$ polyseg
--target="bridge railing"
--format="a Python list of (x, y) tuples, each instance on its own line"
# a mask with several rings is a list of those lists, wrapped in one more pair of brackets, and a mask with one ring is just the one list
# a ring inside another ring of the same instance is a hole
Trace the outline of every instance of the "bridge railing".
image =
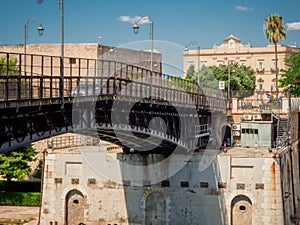
[(109, 96), (116, 95), (130, 97), (150, 99), (152, 101), (162, 100), (182, 105), (200, 108), (214, 108), (225, 109), (225, 99), (222, 92), (210, 88), (199, 86), (198, 84), (150, 70), (137, 65), (131, 65), (121, 62), (106, 60), (64, 57), (64, 73), (63, 78), (60, 74), (61, 71), (60, 56), (55, 56), (13, 53), (0, 52), (0, 107), (6, 107), (6, 102), (26, 102), (39, 101), (41, 105), (44, 100), (59, 101), (62, 78), (64, 81), (64, 97), (71, 101), (74, 97), (103, 96)]

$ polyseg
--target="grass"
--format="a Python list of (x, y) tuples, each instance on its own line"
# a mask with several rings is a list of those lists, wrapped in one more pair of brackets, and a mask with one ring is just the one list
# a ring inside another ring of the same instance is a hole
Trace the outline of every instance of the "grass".
[(39, 192), (0, 192), (0, 205), (13, 206), (35, 206), (39, 207), (40, 205), (40, 197), (41, 193)]

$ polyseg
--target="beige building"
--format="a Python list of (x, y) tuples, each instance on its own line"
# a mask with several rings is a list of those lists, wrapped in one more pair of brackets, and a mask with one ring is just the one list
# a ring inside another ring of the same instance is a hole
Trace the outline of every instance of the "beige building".
[[(264, 93), (268, 92), (275, 96), (276, 94), (276, 80), (275, 57), (275, 50), (274, 45), (268, 45), (264, 47), (253, 47), (249, 44), (242, 44), (240, 39), (232, 35), (225, 39), (221, 45), (216, 45), (209, 49), (202, 49), (190, 50), (186, 49), (184, 52), (184, 71), (187, 71), (190, 66), (194, 65), (196, 70), (198, 70), (205, 66), (222, 65), (226, 65), (229, 63), (237, 63), (240, 65), (250, 66), (255, 72), (256, 80), (256, 93)], [(279, 71), (282, 69), (287, 69), (284, 63), (284, 59), (288, 57), (293, 53), (299, 52), (300, 48), (293, 46), (288, 46), (278, 45), (278, 67)]]
[[(116, 146), (110, 146), (103, 143), (99, 145), (89, 137), (65, 135), (67, 136), (52, 138), (52, 145), (44, 159), (44, 168), (43, 191), (40, 222), (41, 225), (76, 225), (82, 223), (89, 225), (171, 225), (194, 224), (221, 225), (271, 225), (295, 224), (292, 219), (295, 215), (293, 208), (299, 206), (299, 180), (297, 176), (291, 177), (290, 162), (284, 153), (276, 154), (264, 147), (252, 148), (237, 147), (229, 148), (227, 152), (220, 153), (216, 156), (212, 156), (209, 152), (196, 152), (191, 157), (184, 154), (173, 154), (168, 168), (152, 173), (146, 162), (152, 165), (165, 159), (163, 155), (157, 154), (142, 155), (138, 154), (125, 154)], [(169, 173), (175, 164), (181, 164), (185, 166), (175, 174), (160, 182), (151, 183), (165, 172)], [(214, 157), (210, 165), (204, 170), (200, 169), (203, 162), (203, 157)], [(292, 169), (296, 173), (300, 170), (295, 156)], [(135, 166), (134, 173), (127, 165)], [(293, 151), (294, 156), (298, 155), (298, 151)], [(294, 177), (294, 182), (291, 187), (290, 182)]]
[[(100, 60), (106, 60), (108, 65), (108, 61), (115, 61), (116, 63), (123, 64), (135, 65), (146, 69), (150, 69), (151, 55), (150, 51), (129, 49), (100, 45), (96, 43), (64, 43), (64, 72), (65, 76), (72, 75), (85, 75), (92, 76), (100, 74)], [(28, 75), (32, 74), (34, 75), (42, 73), (41, 70), (43, 64), (43, 75), (60, 75), (60, 69), (61, 44), (30, 44), (26, 46), (26, 55), (24, 46), (0, 46), (0, 57), (6, 57), (6, 53), (15, 53), (15, 58), (17, 58), (22, 71)], [(162, 68), (161, 66), (162, 58), (161, 54), (155, 50), (153, 53), (153, 71), (161, 72)], [(20, 53), (22, 57), (18, 57)]]

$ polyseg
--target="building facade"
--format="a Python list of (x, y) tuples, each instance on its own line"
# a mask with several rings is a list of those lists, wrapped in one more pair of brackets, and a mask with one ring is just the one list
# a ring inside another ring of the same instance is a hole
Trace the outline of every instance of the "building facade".
[[(121, 149), (116, 146), (97, 145), (98, 141), (88, 141), (89, 137), (69, 136), (52, 138), (52, 144), (44, 158), (44, 173), (40, 225), (71, 225), (83, 223), (89, 225), (175, 225), (190, 224), (225, 225), (282, 225), (297, 224), (291, 221), (291, 216), (295, 214), (293, 208), (299, 207), (299, 180), (296, 175), (299, 169), (296, 157), (293, 166), (295, 177), (292, 177), (287, 158), (263, 147), (251, 148), (235, 147), (217, 155), (209, 166), (204, 170), (200, 170), (205, 152), (195, 152), (192, 157), (182, 154), (173, 155), (169, 167), (154, 174), (149, 173), (147, 166), (164, 160), (164, 156), (160, 154), (143, 155), (139, 154), (124, 154)], [(168, 172), (176, 164), (185, 165), (176, 174), (156, 183), (152, 183), (152, 178)], [(133, 165), (138, 168), (133, 172), (128, 168)], [(76, 144), (74, 140), (80, 140), (81, 145)], [(290, 180), (296, 181), (290, 187)], [(298, 155), (297, 151), (292, 154)]]
[[(151, 52), (146, 50), (138, 50), (114, 47), (112, 46), (106, 46), (95, 43), (64, 43), (64, 66), (65, 76), (70, 75), (72, 69), (74, 74), (79, 72), (75, 70), (80, 66), (82, 71), (86, 70), (85, 74), (81, 75), (88, 75), (88, 71), (92, 71), (97, 69), (97, 65), (100, 60), (115, 61), (119, 63), (128, 64), (141, 67), (146, 69), (150, 69), (151, 61)], [(61, 44), (30, 44), (26, 46), (26, 58), (24, 57), (25, 53), (24, 46), (0, 46), (0, 57), (6, 53), (10, 53), (23, 54), (19, 61), (23, 72), (28, 74), (31, 73), (40, 74), (40, 63), (43, 61), (45, 67), (50, 67), (50, 63), (52, 63), (52, 73), (59, 75), (61, 50)], [(153, 55), (153, 71), (159, 72), (163, 71), (161, 65), (162, 57), (160, 53), (154, 50)], [(45, 70), (44, 75), (50, 74), (50, 68), (49, 71)], [(30, 67), (32, 64), (37, 66)], [(31, 63), (32, 57), (34, 61)], [(39, 58), (36, 55), (42, 56)], [(44, 56), (44, 58), (40, 58)]]
[[(250, 67), (255, 71), (256, 82), (256, 86), (255, 90), (256, 94), (269, 93), (275, 96), (276, 94), (276, 80), (275, 57), (275, 49), (274, 45), (268, 45), (264, 47), (253, 47), (249, 44), (242, 44), (240, 39), (232, 35), (231, 35), (225, 39), (221, 45), (216, 45), (209, 49), (202, 49), (190, 50), (186, 49), (184, 52), (184, 71), (187, 71), (190, 66), (194, 65), (196, 70), (200, 70), (202, 67), (209, 66), (227, 65), (231, 63), (236, 63)], [(287, 69), (284, 59), (289, 57), (292, 53), (296, 53), (300, 51), (300, 48), (293, 46), (288, 46), (278, 45), (278, 70)]]

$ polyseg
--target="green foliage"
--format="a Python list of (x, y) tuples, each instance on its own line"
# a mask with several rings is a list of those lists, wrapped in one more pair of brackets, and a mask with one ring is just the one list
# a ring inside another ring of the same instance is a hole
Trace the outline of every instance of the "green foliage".
[(193, 64), (188, 68), (187, 72), (187, 76), (186, 74), (185, 80), (189, 80), (188, 81), (192, 80), (194, 76), (196, 71), (195, 72), (195, 68)]
[(0, 192), (0, 205), (13, 206), (36, 206), (36, 207), (40, 206), (40, 197), (41, 193), (37, 192)]
[(0, 155), (0, 174), (5, 176), (3, 177), (7, 179), (7, 180), (16, 179), (22, 179), (31, 172), (30, 165), (29, 167), (28, 162), (34, 160), (35, 150), (32, 146), (26, 146), (10, 152), (3, 154)]
[(272, 43), (277, 44), (279, 39), (284, 39), (285, 37), (285, 31), (286, 29), (283, 21), (283, 17), (279, 15), (275, 14), (271, 14), (265, 20), (265, 35), (271, 44)]
[(242, 65), (241, 66), (236, 63), (232, 63), (226, 66), (224, 65), (217, 66), (203, 67), (199, 72), (195, 72), (192, 65), (188, 70), (187, 75), (188, 79), (195, 82), (198, 82), (198, 77), (201, 85), (217, 89), (220, 81), (225, 81), (225, 89), (228, 90), (228, 84), (229, 72), (230, 74), (230, 89), (233, 96), (242, 98), (253, 95), (255, 87), (255, 81), (254, 70), (249, 67)]
[(283, 87), (286, 92), (289, 88), (289, 87), (293, 87), (294, 88), (290, 88), (291, 94), (296, 95), (300, 95), (300, 85), (299, 80), (300, 82), (300, 52), (298, 53), (294, 53), (290, 55), (290, 57), (285, 59), (285, 65), (289, 68), (286, 70), (281, 70), (281, 79), (279, 79), (279, 83), (280, 83), (279, 87)]
[(17, 58), (9, 58), (9, 61), (7, 61), (7, 57), (1, 57), (0, 60), (0, 76), (16, 76), (18, 73), (18, 65), (17, 67), (18, 62)]
[(41, 179), (42, 177), (42, 160), (43, 159), (39, 160), (39, 163), (37, 167), (33, 173), (33, 177), (36, 178), (37, 178)]

